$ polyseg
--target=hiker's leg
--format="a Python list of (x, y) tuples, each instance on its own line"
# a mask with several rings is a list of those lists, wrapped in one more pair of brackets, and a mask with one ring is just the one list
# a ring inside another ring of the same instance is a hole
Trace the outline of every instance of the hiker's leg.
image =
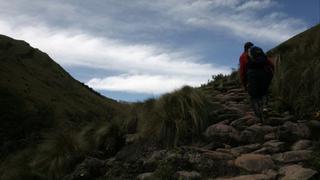
[(262, 119), (262, 108), (261, 110), (262, 106), (262, 103), (261, 98), (251, 98), (251, 105), (254, 112), (257, 118), (258, 117), (261, 121)]
[(262, 101), (263, 87), (263, 73), (260, 72), (262, 71), (255, 69), (250, 69), (252, 70), (248, 70), (247, 78), (248, 80), (248, 92), (251, 98), (251, 104), (254, 112), (257, 117), (263, 122), (263, 105)]

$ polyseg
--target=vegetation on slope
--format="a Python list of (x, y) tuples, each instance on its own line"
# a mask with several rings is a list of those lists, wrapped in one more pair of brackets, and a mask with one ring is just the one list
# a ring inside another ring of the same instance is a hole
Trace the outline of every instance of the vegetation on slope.
[[(126, 104), (121, 104), (111, 99), (101, 96), (90, 88), (74, 79), (57, 64), (46, 54), (37, 49), (32, 48), (26, 42), (15, 40), (5, 36), (0, 36), (0, 158), (1, 162), (0, 169), (0, 179), (17, 179), (22, 176), (26, 179), (31, 178), (38, 177), (58, 179), (66, 172), (72, 169), (75, 162), (80, 161), (90, 152), (108, 147), (109, 150), (103, 150), (103, 157), (112, 154), (119, 146), (118, 142), (121, 142), (122, 125), (126, 120), (130, 107)], [(106, 138), (110, 142), (115, 140), (114, 144), (110, 143), (106, 143)]]
[(320, 80), (319, 76), (320, 70), (320, 25), (318, 25), (300, 34), (281, 44), (268, 52), (269, 55), (273, 57), (276, 65), (276, 70), (273, 82), (273, 95), (280, 101), (280, 108), (284, 108), (289, 109), (297, 115), (301, 117), (312, 117), (315, 113), (320, 111)]

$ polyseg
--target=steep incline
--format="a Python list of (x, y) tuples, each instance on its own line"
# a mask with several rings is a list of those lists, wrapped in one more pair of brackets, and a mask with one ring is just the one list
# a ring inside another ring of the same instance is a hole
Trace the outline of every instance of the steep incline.
[(279, 99), (298, 116), (302, 118), (307, 117), (311, 118), (314, 113), (320, 112), (320, 80), (319, 76), (320, 70), (320, 24), (310, 29), (303, 32), (274, 48), (267, 53), (274, 58), (276, 66), (276, 71), (273, 83), (273, 95)]
[(120, 114), (119, 109), (123, 108), (122, 105), (113, 100), (103, 97), (83, 84), (75, 80), (46, 54), (37, 49), (32, 48), (25, 42), (12, 39), (1, 35), (0, 38), (0, 149), (3, 155), (16, 149), (20, 149), (38, 138), (40, 132), (45, 131), (49, 128), (78, 127), (90, 121), (105, 120), (109, 120), (116, 114)]

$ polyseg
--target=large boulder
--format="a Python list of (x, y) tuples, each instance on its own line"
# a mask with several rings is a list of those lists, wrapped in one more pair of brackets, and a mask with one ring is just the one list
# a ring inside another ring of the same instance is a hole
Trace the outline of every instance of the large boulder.
[(215, 124), (207, 128), (204, 134), (208, 139), (213, 141), (227, 143), (225, 144), (230, 144), (237, 143), (239, 140), (239, 133), (236, 129), (231, 126), (223, 124), (217, 123), (219, 124)]
[(275, 165), (271, 158), (272, 157), (268, 155), (252, 154), (243, 154), (235, 160), (235, 164), (236, 166), (249, 172), (262, 172), (270, 169), (274, 169), (275, 167)]
[(282, 178), (279, 179), (283, 180), (309, 180), (314, 177), (317, 173), (317, 171), (311, 169), (305, 168), (304, 168), (300, 165), (287, 165), (289, 166), (285, 166), (281, 168), (280, 167), (279, 174), (282, 175)]

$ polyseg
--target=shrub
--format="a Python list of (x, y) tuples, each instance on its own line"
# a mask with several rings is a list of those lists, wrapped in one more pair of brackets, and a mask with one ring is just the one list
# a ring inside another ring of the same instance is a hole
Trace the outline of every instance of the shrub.
[(73, 131), (62, 131), (60, 132), (54, 132), (46, 134), (43, 143), (39, 144), (35, 152), (36, 153), (30, 165), (36, 171), (41, 175), (46, 177), (49, 179), (61, 179), (61, 177), (72, 170), (76, 164), (80, 162), (84, 157), (86, 153), (87, 149), (86, 141), (84, 141)]
[(176, 145), (183, 143), (187, 143), (199, 138), (204, 129), (208, 126), (208, 108), (210, 108), (210, 97), (201, 90), (187, 86), (183, 87), (183, 88), (172, 93), (169, 93), (162, 96), (157, 100), (153, 101), (153, 100), (146, 101), (143, 108), (144, 109), (142, 119), (140, 122), (144, 122), (140, 126), (139, 130), (144, 129), (144, 136), (151, 136), (145, 132), (151, 133), (157, 136), (164, 144), (169, 146)]

